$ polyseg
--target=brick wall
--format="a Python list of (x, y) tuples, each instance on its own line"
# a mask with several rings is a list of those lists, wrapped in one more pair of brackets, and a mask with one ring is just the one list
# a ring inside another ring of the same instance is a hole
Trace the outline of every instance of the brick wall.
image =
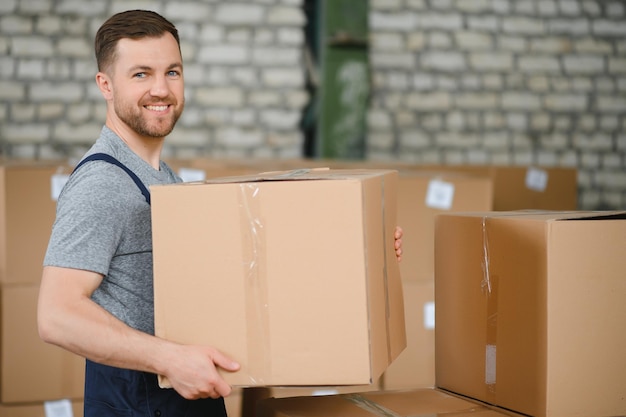
[(369, 158), (395, 158), (416, 163), (473, 164), (533, 164), (579, 168), (580, 208), (626, 208), (626, 1), (526, 0), (372, 0), (371, 5), (372, 61), (375, 87), (369, 118)]
[[(428, 163), (529, 164), (578, 167), (581, 208), (626, 208), (626, 3), (618, 0), (370, 0), (371, 54), (373, 93), (369, 115), (368, 158)], [(208, 155), (216, 157), (299, 157), (304, 137), (297, 126), (307, 99), (303, 53), (303, 0), (250, 0), (246, 1), (190, 0), (3, 0), (0, 4), (0, 152), (9, 158), (78, 158), (94, 140), (104, 119), (105, 105), (94, 83), (95, 65), (91, 46), (96, 29), (111, 13), (132, 8), (149, 8), (164, 14), (179, 27), (185, 65), (187, 108), (174, 133), (167, 140), (166, 156)]]

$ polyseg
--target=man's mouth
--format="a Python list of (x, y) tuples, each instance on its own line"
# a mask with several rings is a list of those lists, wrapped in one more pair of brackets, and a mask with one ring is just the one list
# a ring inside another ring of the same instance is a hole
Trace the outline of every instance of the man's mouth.
[(165, 111), (170, 106), (166, 105), (146, 105), (145, 108), (152, 111)]

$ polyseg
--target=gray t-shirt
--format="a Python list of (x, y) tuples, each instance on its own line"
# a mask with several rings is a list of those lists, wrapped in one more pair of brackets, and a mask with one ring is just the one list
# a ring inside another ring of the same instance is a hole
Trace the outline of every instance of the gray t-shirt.
[[(151, 209), (137, 185), (123, 169), (107, 161), (89, 161), (73, 173), (60, 194), (57, 204), (57, 213), (43, 265), (94, 271), (103, 275), (103, 281), (93, 294), (92, 299), (129, 326), (154, 335), (153, 263), (152, 252)], [(133, 171), (148, 189), (151, 185), (179, 182), (182, 181), (164, 162), (160, 162), (160, 170), (156, 170), (132, 151), (115, 133), (105, 126), (98, 139), (86, 155), (99, 152), (111, 155)]]

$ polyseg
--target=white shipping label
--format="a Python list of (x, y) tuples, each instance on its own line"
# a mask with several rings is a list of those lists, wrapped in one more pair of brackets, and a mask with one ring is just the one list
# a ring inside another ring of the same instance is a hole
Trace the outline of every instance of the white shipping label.
[(540, 169), (531, 167), (526, 171), (525, 183), (527, 188), (531, 190), (542, 192), (546, 190), (548, 179), (548, 175), (547, 171)]
[(496, 345), (486, 345), (485, 360), (485, 384), (491, 385), (496, 383)]
[(427, 190), (425, 205), (429, 207), (443, 210), (447, 210), (451, 209), (453, 201), (455, 188), (453, 184), (438, 179), (434, 179), (429, 182)]
[(44, 402), (44, 407), (45, 417), (73, 417), (73, 413), (72, 406), (70, 400), (64, 399), (63, 400), (51, 401)]
[(178, 174), (184, 182), (204, 181), (206, 179), (206, 175), (205, 171), (199, 169), (185, 168), (180, 168)]
[(424, 329), (431, 330), (435, 328), (435, 305), (434, 301), (425, 303), (423, 308), (424, 324)]
[(58, 201), (59, 196), (63, 188), (67, 182), (69, 178), (69, 174), (54, 174), (51, 178), (51, 197), (53, 201)]

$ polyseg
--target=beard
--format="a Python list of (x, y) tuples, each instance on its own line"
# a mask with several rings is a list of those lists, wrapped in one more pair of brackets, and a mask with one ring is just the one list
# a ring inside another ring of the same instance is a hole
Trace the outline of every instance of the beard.
[(184, 107), (184, 103), (179, 107), (173, 106), (173, 112), (165, 116), (154, 117), (152, 120), (148, 120), (142, 113), (142, 109), (128, 103), (117, 101), (114, 106), (116, 115), (134, 131), (140, 135), (148, 137), (157, 138), (164, 137), (171, 133), (176, 123), (180, 117)]

